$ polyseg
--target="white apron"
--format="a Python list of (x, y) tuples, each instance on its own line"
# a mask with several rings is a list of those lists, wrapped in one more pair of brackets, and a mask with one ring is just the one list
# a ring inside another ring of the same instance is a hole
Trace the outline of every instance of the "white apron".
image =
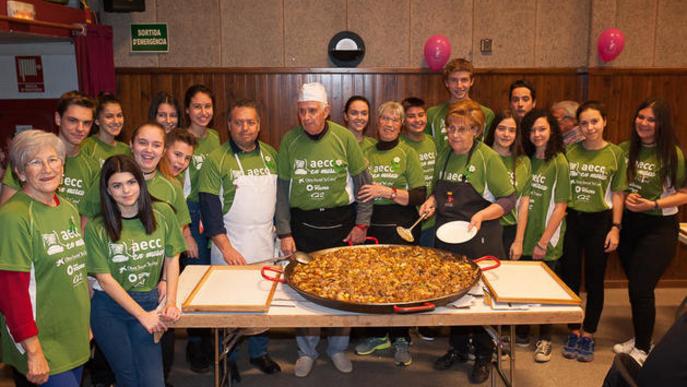
[[(277, 174), (247, 176), (244, 171), (239, 156), (234, 154), (241, 172), (240, 176), (235, 179), (236, 192), (231, 208), (223, 217), (225, 227), (231, 244), (245, 259), (248, 264), (274, 257), (275, 251), (275, 232), (273, 224), (277, 191)], [(227, 265), (221, 252), (213, 242), (211, 248), (211, 264), (216, 265)], [(268, 168), (261, 150), (260, 155), (264, 165)], [(220, 192), (221, 199), (224, 192)]]

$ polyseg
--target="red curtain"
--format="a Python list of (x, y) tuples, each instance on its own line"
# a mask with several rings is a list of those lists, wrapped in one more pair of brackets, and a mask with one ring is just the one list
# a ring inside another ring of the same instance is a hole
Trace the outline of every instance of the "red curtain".
[(112, 27), (107, 25), (98, 25), (88, 24), (85, 28), (85, 35), (80, 35), (74, 38), (75, 46), (78, 76), (80, 91), (94, 97), (98, 95), (101, 91), (115, 93), (115, 77)]

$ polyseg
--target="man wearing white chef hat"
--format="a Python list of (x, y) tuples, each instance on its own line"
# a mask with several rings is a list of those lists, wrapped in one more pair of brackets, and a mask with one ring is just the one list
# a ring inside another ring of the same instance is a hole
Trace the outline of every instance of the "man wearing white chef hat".
[[(296, 249), (306, 252), (341, 246), (348, 242), (359, 244), (364, 242), (372, 213), (372, 203), (355, 202), (359, 188), (372, 181), (367, 169), (367, 163), (353, 134), (344, 127), (327, 120), (330, 110), (326, 90), (322, 84), (314, 82), (301, 85), (297, 106), (300, 125), (287, 132), (282, 140), (278, 156), (278, 169), (276, 226), (283, 254), (292, 254)], [(316, 348), (320, 338), (320, 328), (298, 329), (297, 341), (299, 356), (294, 369), (296, 376), (304, 377), (309, 374), (318, 355)], [(345, 373), (352, 372), (352, 364), (344, 352), (348, 346), (350, 329), (346, 328), (330, 329), (327, 353), (338, 370)]]
[[(274, 256), (275, 248), (274, 216), (276, 203), (276, 159), (277, 153), (275, 149), (257, 139), (260, 129), (260, 119), (256, 103), (249, 100), (239, 100), (232, 105), (227, 114), (230, 139), (223, 145), (209, 154), (202, 167), (199, 179), (199, 194), (202, 217), (206, 234), (212, 238), (211, 261), (213, 265), (244, 265), (266, 260)], [(266, 374), (273, 374), (281, 371), (278, 364), (271, 359), (267, 353), (268, 337), (263, 334), (249, 337), (250, 363)], [(232, 378), (239, 380), (238, 371), (232, 357)]]

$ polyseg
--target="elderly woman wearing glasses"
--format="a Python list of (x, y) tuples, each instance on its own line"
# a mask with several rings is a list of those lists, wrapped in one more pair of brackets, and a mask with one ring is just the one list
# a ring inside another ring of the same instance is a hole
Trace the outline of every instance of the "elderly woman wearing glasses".
[(0, 208), (0, 222), (4, 231), (0, 235), (0, 296), (0, 312), (4, 318), (0, 330), (10, 332), (2, 336), (3, 361), (13, 368), (16, 385), (39, 384), (46, 386), (80, 386), (82, 366), (89, 358), (89, 341), (88, 324), (90, 308), (86, 274), (86, 252), (80, 229), (80, 218), (75, 205), (55, 194), (62, 181), (65, 156), (65, 145), (56, 135), (39, 130), (28, 130), (17, 135), (10, 151), (11, 162), (23, 188)]

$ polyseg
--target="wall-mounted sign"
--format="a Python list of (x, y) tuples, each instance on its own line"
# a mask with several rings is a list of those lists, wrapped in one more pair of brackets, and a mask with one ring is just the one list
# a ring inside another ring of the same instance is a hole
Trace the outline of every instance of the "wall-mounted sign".
[(169, 45), (168, 42), (168, 32), (166, 23), (161, 23), (157, 24), (131, 24), (131, 37), (130, 48), (131, 52), (144, 52), (153, 53), (168, 52)]
[(23, 93), (41, 93), (45, 92), (45, 84), (41, 56), (15, 56), (16, 74), (17, 78), (18, 92)]

